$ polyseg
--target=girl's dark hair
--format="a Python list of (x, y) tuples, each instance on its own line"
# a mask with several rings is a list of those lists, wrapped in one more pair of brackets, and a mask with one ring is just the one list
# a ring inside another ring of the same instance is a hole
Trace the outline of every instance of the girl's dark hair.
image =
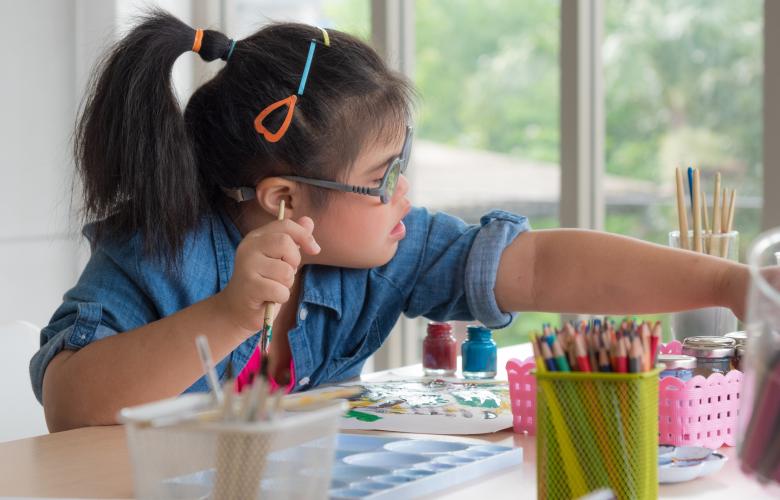
[[(320, 29), (296, 23), (272, 23), (245, 39), (237, 41), (225, 67), (193, 93), (182, 115), (171, 85), (171, 71), (176, 58), (192, 49), (196, 31), (165, 11), (153, 10), (109, 52), (97, 69), (76, 128), (74, 147), (77, 169), (83, 182), (85, 222), (94, 223), (95, 238), (126, 239), (140, 234), (146, 253), (174, 263), (188, 234), (204, 216), (226, 200), (221, 187), (253, 186), (266, 177), (287, 174), (343, 181), (362, 148), (374, 140), (391, 141), (401, 136), (413, 110), (414, 92), (405, 77), (389, 69), (369, 45), (345, 33), (329, 29), (330, 48), (318, 43), (303, 96), (299, 98), (290, 128), (279, 142), (269, 143), (254, 130), (253, 120), (264, 107), (297, 92), (311, 39), (322, 40)], [(232, 41), (218, 31), (204, 30), (199, 56), (206, 61), (228, 58)], [(272, 131), (279, 127), (287, 111), (282, 107), (263, 122)], [(324, 206), (329, 192), (307, 186), (316, 205)]]

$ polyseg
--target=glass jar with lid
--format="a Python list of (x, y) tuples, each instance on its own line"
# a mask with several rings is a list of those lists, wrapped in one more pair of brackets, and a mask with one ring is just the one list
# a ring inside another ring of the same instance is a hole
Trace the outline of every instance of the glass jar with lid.
[(495, 377), (497, 372), (497, 349), (495, 341), (492, 338), (492, 331), (483, 326), (469, 325), (467, 328), (467, 340), (461, 344), (462, 362), (462, 366), (463, 376), (468, 379), (487, 379)]
[(737, 331), (726, 334), (725, 337), (732, 338), (735, 340), (735, 354), (732, 360), (732, 368), (737, 370), (741, 370), (741, 362), (743, 358), (746, 348), (747, 344), (747, 336), (746, 331)]
[(661, 379), (668, 377), (675, 377), (683, 381), (687, 381), (693, 378), (697, 360), (693, 356), (677, 354), (659, 354), (657, 362), (662, 366), (662, 370), (660, 374)]
[(423, 342), (423, 367), (425, 375), (430, 376), (453, 376), (457, 368), (457, 341), (452, 333), (452, 327), (449, 323), (429, 322), (427, 328), (427, 335)]
[(696, 367), (694, 371), (694, 375), (701, 375), (706, 377), (713, 373), (717, 373), (726, 374), (730, 369), (733, 356), (734, 358), (736, 342), (733, 338), (718, 336), (699, 336), (684, 338), (682, 349), (682, 354), (695, 357), (696, 359)]

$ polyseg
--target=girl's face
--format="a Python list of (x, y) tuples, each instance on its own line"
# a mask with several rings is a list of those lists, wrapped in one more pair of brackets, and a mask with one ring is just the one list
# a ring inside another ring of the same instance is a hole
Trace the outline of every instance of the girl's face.
[[(388, 262), (395, 254), (399, 241), (405, 237), (406, 232), (402, 220), (410, 210), (411, 204), (406, 196), (409, 189), (408, 179), (401, 175), (390, 203), (383, 204), (379, 197), (362, 195), (354, 193), (334, 192), (323, 209), (311, 214), (314, 224), (314, 236), (323, 250), (316, 256), (305, 256), (305, 263), (315, 263), (352, 268), (367, 268), (381, 266)], [(404, 137), (385, 144), (380, 141), (365, 149), (358, 157), (346, 183), (359, 186), (374, 187), (378, 186), (390, 162), (400, 154)]]

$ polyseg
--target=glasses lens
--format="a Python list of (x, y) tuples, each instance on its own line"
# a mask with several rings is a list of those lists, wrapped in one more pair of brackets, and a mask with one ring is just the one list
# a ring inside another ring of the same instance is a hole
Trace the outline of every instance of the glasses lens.
[(398, 180), (400, 173), (401, 162), (396, 158), (391, 165), (388, 173), (387, 180), (385, 186), (387, 203), (394, 193), (397, 186)]

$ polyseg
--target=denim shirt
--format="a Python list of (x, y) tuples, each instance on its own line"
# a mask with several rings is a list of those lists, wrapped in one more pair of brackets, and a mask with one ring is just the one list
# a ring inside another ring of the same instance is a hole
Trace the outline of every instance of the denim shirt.
[[(302, 271), (302, 289), (297, 311), (297, 324), (287, 333), (297, 380), (295, 390), (301, 390), (358, 376), (366, 359), (380, 347), (402, 313), (410, 317), (423, 316), (435, 321), (456, 320), (477, 320), (492, 328), (501, 328), (511, 323), (514, 315), (501, 311), (497, 305), (494, 290), (499, 260), (504, 249), (520, 233), (530, 229), (526, 218), (501, 211), (493, 211), (482, 217), (480, 225), (469, 225), (457, 218), (443, 213), (432, 214), (422, 208), (413, 208), (404, 220), (408, 232), (393, 257), (385, 266), (368, 269), (351, 269), (307, 264)], [(143, 257), (143, 243), (137, 236), (124, 243), (102, 242), (92, 247), (92, 255), (76, 285), (64, 295), (63, 302), (40, 335), (41, 348), (30, 361), (30, 374), (35, 395), (41, 402), (44, 371), (51, 359), (63, 349), (78, 350), (95, 341), (143, 326), (207, 298), (224, 289), (232, 274), (236, 248), (241, 240), (240, 232), (223, 211), (204, 217), (197, 229), (187, 238), (177, 273), (171, 273), (153, 260)], [(218, 373), (223, 378), (229, 356), (237, 370), (244, 366), (257, 345), (259, 333), (247, 339), (216, 366)], [(201, 378), (185, 391), (207, 391), (206, 378)], [(91, 231), (88, 225), (83, 232), (91, 240)]]

